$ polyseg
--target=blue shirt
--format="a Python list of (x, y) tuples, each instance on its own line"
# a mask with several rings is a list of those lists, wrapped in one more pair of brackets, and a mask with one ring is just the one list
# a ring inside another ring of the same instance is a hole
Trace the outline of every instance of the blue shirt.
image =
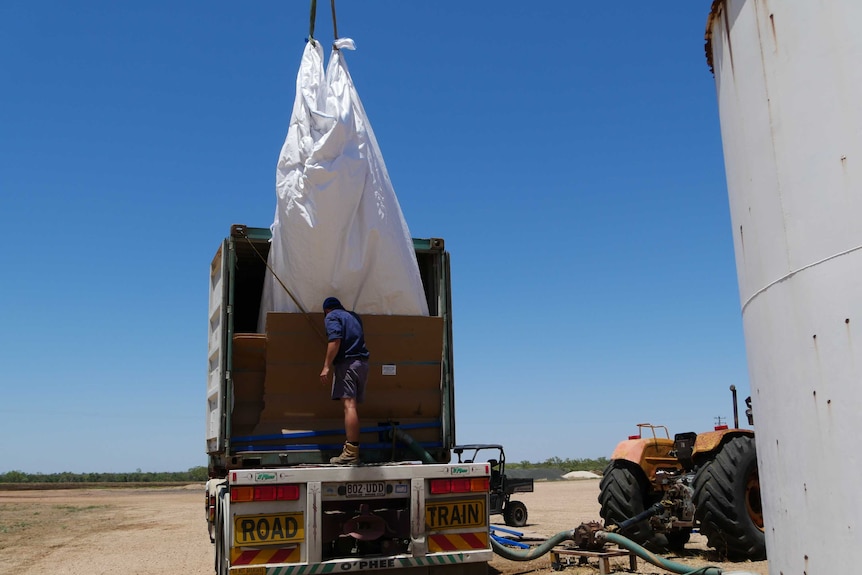
[(325, 324), (328, 341), (341, 340), (340, 347), (332, 363), (339, 363), (346, 360), (361, 359), (368, 359), (370, 354), (365, 345), (363, 326), (361, 319), (358, 314), (341, 309), (333, 309), (325, 316)]

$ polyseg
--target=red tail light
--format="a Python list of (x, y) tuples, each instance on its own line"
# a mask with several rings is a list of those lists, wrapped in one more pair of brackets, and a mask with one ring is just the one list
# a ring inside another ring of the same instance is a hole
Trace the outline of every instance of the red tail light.
[(236, 486), (231, 489), (231, 502), (237, 502), (262, 501), (294, 501), (300, 499), (300, 489), (299, 485), (268, 485), (264, 486)]
[(451, 492), (451, 481), (448, 479), (437, 479), (430, 482), (430, 489), (432, 494), (445, 494)]
[(289, 501), (298, 500), (300, 497), (300, 490), (298, 485), (278, 485), (277, 488), (277, 492), (276, 496), (277, 500), (284, 501)]
[(276, 500), (276, 486), (262, 486), (254, 487), (253, 496), (254, 501), (272, 501)]
[(489, 478), (484, 477), (480, 478), (437, 479), (430, 482), (430, 490), (432, 494), (464, 493), (473, 492), (487, 492), (489, 489)]

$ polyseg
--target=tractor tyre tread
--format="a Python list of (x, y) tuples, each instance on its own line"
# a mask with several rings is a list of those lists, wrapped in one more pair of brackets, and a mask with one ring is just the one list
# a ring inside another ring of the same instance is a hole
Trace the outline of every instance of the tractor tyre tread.
[[(605, 469), (599, 486), (600, 492), (598, 500), (601, 506), (600, 514), (606, 525), (612, 524), (616, 525), (646, 510), (644, 487), (632, 468), (612, 461)], [(641, 544), (648, 542), (653, 538), (654, 534), (647, 521), (642, 521), (628, 528), (621, 534), (635, 542)]]
[(754, 437), (739, 436), (733, 438), (723, 446), (717, 455), (698, 470), (693, 487), (696, 520), (700, 523), (700, 532), (707, 537), (708, 545), (732, 560), (761, 560), (765, 558), (765, 535), (750, 517), (746, 509), (746, 484), (750, 475), (757, 472), (757, 463)]

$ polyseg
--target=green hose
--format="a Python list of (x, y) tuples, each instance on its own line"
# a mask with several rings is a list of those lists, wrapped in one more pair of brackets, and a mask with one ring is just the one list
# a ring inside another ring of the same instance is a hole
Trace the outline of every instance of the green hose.
[(722, 569), (711, 566), (703, 567), (692, 570), (690, 566), (670, 561), (652, 553), (629, 539), (618, 534), (601, 531), (595, 534), (597, 541), (604, 541), (613, 543), (634, 553), (639, 557), (655, 565), (672, 572), (683, 575), (722, 575)]
[[(650, 552), (629, 539), (618, 534), (599, 531), (595, 535), (597, 541), (604, 541), (615, 544), (634, 553), (642, 559), (669, 571), (682, 575), (722, 575), (723, 571), (719, 567), (709, 566), (692, 569), (690, 566), (670, 561)], [(566, 540), (573, 540), (575, 536), (575, 530), (559, 532), (540, 545), (526, 550), (518, 550), (507, 547), (491, 538), (492, 551), (503, 558), (514, 561), (528, 561), (539, 558), (550, 551), (556, 546)]]
[(426, 464), (434, 464), (438, 462), (418, 443), (409, 435), (396, 426), (391, 431), (396, 438), (408, 447), (412, 451)]
[(492, 548), (495, 553), (506, 559), (514, 561), (529, 561), (542, 556), (564, 540), (574, 539), (574, 530), (558, 533), (540, 545), (536, 547), (524, 550), (519, 550), (511, 549), (499, 543), (492, 538), (491, 543)]

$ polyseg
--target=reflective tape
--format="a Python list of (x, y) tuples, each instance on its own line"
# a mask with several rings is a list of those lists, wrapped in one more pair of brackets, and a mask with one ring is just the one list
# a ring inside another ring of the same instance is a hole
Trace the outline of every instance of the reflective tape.
[(300, 561), (300, 550), (299, 546), (271, 549), (255, 549), (231, 548), (231, 564), (235, 566), (242, 565), (254, 565), (272, 563), (296, 563)]
[(428, 539), (428, 548), (430, 553), (457, 551), (487, 549), (489, 545), (488, 532), (465, 533), (458, 533), (436, 534), (430, 535)]

